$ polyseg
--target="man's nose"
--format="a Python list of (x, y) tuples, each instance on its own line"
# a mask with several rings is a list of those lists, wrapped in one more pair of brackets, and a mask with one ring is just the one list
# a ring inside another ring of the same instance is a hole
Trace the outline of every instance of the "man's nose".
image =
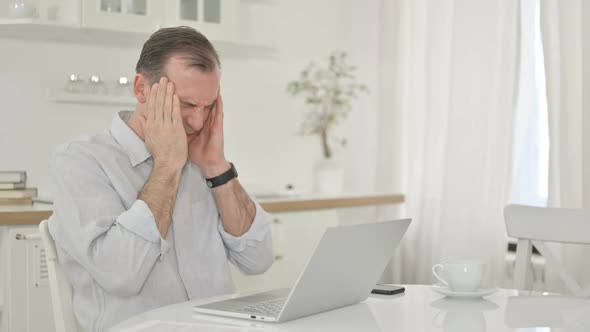
[(204, 113), (204, 109), (201, 107), (194, 107), (189, 114), (188, 118), (185, 121), (189, 122), (191, 125), (196, 124), (194, 125), (198, 124), (203, 121)]

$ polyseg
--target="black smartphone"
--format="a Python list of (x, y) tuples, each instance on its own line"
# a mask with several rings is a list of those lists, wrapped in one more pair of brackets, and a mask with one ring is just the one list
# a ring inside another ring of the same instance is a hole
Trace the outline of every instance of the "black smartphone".
[(405, 288), (401, 286), (387, 285), (381, 284), (377, 284), (371, 293), (378, 294), (388, 295), (392, 295), (401, 293), (405, 292)]

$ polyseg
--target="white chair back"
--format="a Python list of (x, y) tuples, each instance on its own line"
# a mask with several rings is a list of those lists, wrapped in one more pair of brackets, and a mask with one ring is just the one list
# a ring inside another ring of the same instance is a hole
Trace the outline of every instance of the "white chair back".
[(519, 205), (507, 205), (504, 210), (504, 214), (508, 235), (518, 239), (514, 277), (514, 288), (519, 289), (530, 289), (530, 268), (533, 245), (545, 259), (546, 263), (556, 269), (560, 278), (572, 294), (578, 296), (590, 296), (590, 290), (583, 289), (579, 284), (567, 271), (549, 248), (545, 242), (551, 242), (581, 244), (590, 244), (590, 210), (580, 209), (548, 208)]
[(79, 330), (77, 321), (74, 315), (72, 303), (72, 289), (61, 269), (58, 259), (54, 241), (49, 232), (47, 220), (43, 220), (39, 225), (42, 241), (45, 248), (48, 272), (54, 319), (56, 332), (75, 332)]

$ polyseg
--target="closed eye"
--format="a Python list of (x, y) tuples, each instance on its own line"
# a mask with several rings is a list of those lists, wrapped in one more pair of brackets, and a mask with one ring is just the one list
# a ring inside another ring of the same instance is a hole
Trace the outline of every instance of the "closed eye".
[[(197, 105), (190, 103), (185, 102), (181, 102), (181, 108), (196, 108), (197, 106)], [(213, 102), (211, 105), (205, 106), (205, 108), (207, 111), (211, 111), (214, 107), (216, 103), (217, 102)]]
[(181, 103), (181, 109), (193, 109), (197, 106), (196, 105), (188, 103)]

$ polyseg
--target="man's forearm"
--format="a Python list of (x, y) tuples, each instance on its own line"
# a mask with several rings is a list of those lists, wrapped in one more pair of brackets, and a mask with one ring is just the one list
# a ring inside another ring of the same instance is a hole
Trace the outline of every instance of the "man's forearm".
[(239, 237), (248, 231), (256, 215), (256, 207), (255, 205), (237, 179), (234, 178), (227, 183), (218, 187), (212, 189), (225, 231), (234, 236)]
[(181, 174), (181, 170), (173, 170), (155, 165), (149, 178), (144, 187), (140, 193), (138, 198), (146, 203), (154, 216), (157, 226), (162, 238), (166, 238), (171, 221)]

